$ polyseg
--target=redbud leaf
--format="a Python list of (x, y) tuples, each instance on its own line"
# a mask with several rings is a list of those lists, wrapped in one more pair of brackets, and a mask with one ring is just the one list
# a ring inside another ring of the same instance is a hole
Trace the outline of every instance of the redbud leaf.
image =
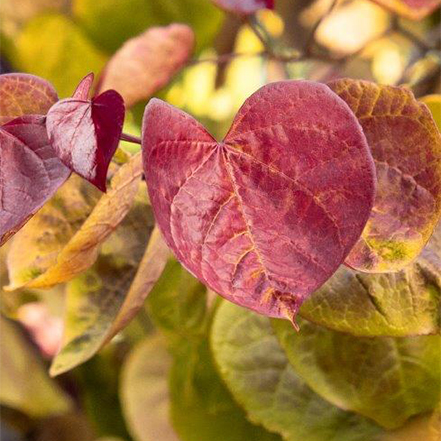
[(53, 87), (48, 81), (33, 75), (17, 73), (0, 75), (0, 124), (4, 124), (9, 121), (23, 115), (30, 114), (46, 114), (50, 108), (58, 99), (57, 93)]
[[(59, 101), (51, 108), (47, 116), (47, 132), (50, 140), (61, 161), (72, 170), (90, 182), (102, 191), (106, 192), (106, 183), (107, 171), (111, 160), (118, 146), (123, 124), (125, 112), (123, 99), (115, 90), (108, 90), (89, 101), (85, 99), (70, 98)], [(79, 95), (83, 95), (87, 87), (80, 86)]]
[(219, 143), (197, 122), (188, 115), (159, 100), (151, 100), (145, 111), (143, 126), (143, 157), (146, 179), (155, 216), (166, 241), (180, 262), (201, 281), (213, 290), (231, 301), (269, 316), (293, 319), (302, 301), (329, 278), (343, 261), (359, 237), (369, 216), (375, 192), (375, 176), (374, 165), (361, 127), (347, 105), (324, 85), (306, 81), (287, 81), (267, 85), (251, 96), (240, 109), (227, 136)]
[(0, 246), (4, 243), (28, 221), (56, 191), (68, 177), (70, 173), (69, 169), (62, 164), (56, 155), (48, 140), (43, 116), (33, 115), (25, 115), (11, 121), (0, 127)]
[(226, 11), (236, 13), (236, 14), (247, 15), (252, 14), (261, 9), (274, 9), (275, 0), (213, 0), (214, 3), (222, 9)]
[(343, 79), (328, 84), (332, 90), (345, 100), (358, 118), (365, 134), (375, 162), (377, 174), (377, 190), (374, 206), (369, 220), (361, 237), (346, 260), (346, 264), (355, 269), (367, 272), (384, 272), (399, 271), (417, 257), (430, 237), (441, 215), (441, 136), (428, 108), (422, 103), (418, 102), (410, 91), (404, 88), (389, 86), (381, 86), (367, 81)]
[(182, 24), (173, 24), (165, 27), (152, 27), (140, 35), (127, 41), (113, 56), (106, 67), (102, 78), (99, 90), (115, 89), (123, 96), (126, 106), (130, 107), (138, 101), (145, 100), (169, 82), (173, 75), (177, 73), (185, 64), (191, 55), (194, 45), (194, 33), (189, 26)]
[(87, 100), (89, 99), (90, 91), (92, 87), (94, 79), (94, 73), (90, 73), (84, 77), (78, 85), (75, 90), (72, 96), (74, 98), (80, 100)]
[(420, 20), (424, 18), (431, 13), (440, 6), (441, 2), (440, 0), (373, 0), (378, 4), (383, 7), (388, 9), (392, 12), (408, 19), (413, 20)]

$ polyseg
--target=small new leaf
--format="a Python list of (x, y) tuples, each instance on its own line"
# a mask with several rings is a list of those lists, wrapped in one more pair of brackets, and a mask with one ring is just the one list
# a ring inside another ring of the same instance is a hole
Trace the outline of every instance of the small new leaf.
[(122, 130), (125, 112), (123, 98), (115, 90), (108, 90), (89, 101), (83, 97), (88, 93), (90, 76), (87, 76), (77, 89), (75, 93), (83, 98), (69, 98), (59, 101), (48, 112), (46, 125), (49, 139), (61, 161), (72, 170), (90, 182), (102, 191), (106, 192), (106, 183), (107, 171), (111, 160), (117, 148)]
[(70, 173), (69, 169), (65, 167), (57, 157), (48, 140), (43, 116), (33, 115), (26, 115), (13, 120), (0, 127), (0, 245), (2, 245), (30, 219), (67, 179)]
[(188, 60), (192, 52), (195, 40), (193, 31), (189, 26), (181, 24), (173, 24), (165, 27), (153, 27), (135, 38), (129, 40), (117, 51), (108, 64), (101, 79), (100, 90), (115, 89), (123, 96), (126, 106), (130, 107), (138, 101), (145, 100), (169, 82), (173, 75), (177, 73)]
[(250, 97), (240, 109), (226, 138), (220, 144), (197, 122), (188, 115), (157, 99), (151, 100), (145, 111), (143, 126), (143, 157), (145, 174), (155, 217), (167, 243), (181, 263), (205, 284), (229, 300), (269, 316), (293, 319), (302, 301), (329, 278), (343, 261), (359, 237), (370, 214), (375, 190), (375, 174), (373, 161), (360, 126), (348, 106), (324, 85), (305, 81), (287, 81), (267, 85)]
[(330, 88), (347, 102), (361, 123), (375, 162), (377, 174), (377, 190), (374, 206), (369, 220), (360, 239), (345, 261), (347, 265), (359, 271), (372, 272), (393, 272), (402, 269), (418, 256), (430, 237), (441, 215), (441, 136), (428, 108), (422, 103), (418, 102), (410, 91), (404, 88), (384, 86), (362, 80), (342, 79), (329, 83)]

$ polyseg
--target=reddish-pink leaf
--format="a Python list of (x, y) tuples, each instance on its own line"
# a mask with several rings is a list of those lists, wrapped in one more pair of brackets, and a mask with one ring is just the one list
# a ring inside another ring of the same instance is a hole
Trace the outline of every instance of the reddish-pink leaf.
[(50, 108), (58, 99), (57, 93), (51, 84), (43, 79), (33, 75), (17, 73), (0, 75), (0, 124), (4, 124), (9, 121), (23, 115), (30, 114), (46, 114)]
[(269, 316), (293, 319), (302, 301), (334, 273), (359, 237), (369, 216), (375, 192), (375, 174), (373, 161), (360, 125), (347, 105), (326, 86), (308, 81), (287, 81), (267, 85), (250, 97), (240, 109), (226, 138), (219, 143), (192, 117), (159, 100), (152, 99), (146, 109), (143, 124), (143, 162), (151, 201), (156, 219), (167, 243), (181, 262), (206, 285), (231, 301)]
[(94, 73), (90, 73), (84, 77), (78, 85), (73, 94), (72, 97), (79, 100), (88, 100), (89, 98), (90, 91), (92, 87), (94, 79)]
[(188, 60), (194, 47), (194, 34), (191, 28), (182, 24), (174, 24), (164, 27), (152, 27), (142, 34), (127, 41), (114, 55), (105, 69), (101, 82), (99, 90), (115, 89), (123, 96), (126, 106), (130, 107), (138, 101), (145, 100), (169, 82), (173, 75), (177, 73)]
[[(62, 100), (55, 104), (48, 113), (46, 125), (49, 138), (61, 161), (72, 170), (89, 181), (102, 191), (106, 191), (106, 179), (108, 167), (118, 145), (123, 125), (125, 111), (122, 97), (115, 90), (109, 90), (90, 100), (70, 98)], [(78, 93), (82, 95), (87, 86)]]
[(274, 9), (275, 0), (213, 0), (214, 3), (225, 11), (232, 12), (237, 14), (246, 15), (252, 14), (261, 9)]
[(0, 127), (0, 246), (25, 224), (28, 219), (50, 198), (70, 174), (69, 169), (64, 166), (57, 157), (47, 138), (44, 117), (35, 115), (28, 115), (16, 119)]

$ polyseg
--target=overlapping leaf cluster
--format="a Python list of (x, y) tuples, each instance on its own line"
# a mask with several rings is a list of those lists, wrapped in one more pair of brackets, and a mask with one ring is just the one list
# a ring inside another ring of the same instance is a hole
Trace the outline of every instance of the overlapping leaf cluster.
[[(119, 148), (126, 107), (148, 98), (186, 64), (194, 47), (194, 33), (186, 24), (151, 28), (125, 42), (107, 64), (94, 86), (92, 74), (83, 78), (70, 98), (59, 100), (53, 85), (27, 73), (0, 76), (0, 238), (7, 275), (1, 270), (5, 315), (17, 319), (23, 304), (44, 304), (41, 288), (64, 297), (64, 333), (59, 350), (51, 362), (50, 375), (57, 376), (85, 363), (111, 341), (130, 338), (130, 322), (135, 316), (147, 318), (147, 334), (128, 355), (122, 367), (119, 396), (130, 436), (135, 440), (232, 441), (252, 440), (273, 441), (407, 441), (417, 432), (420, 439), (437, 441), (441, 382), (440, 300), (441, 290), (441, 136), (427, 105), (439, 110), (439, 96), (418, 101), (408, 89), (346, 79), (323, 84), (304, 81), (279, 82), (265, 86), (244, 102), (223, 142), (217, 142), (204, 127), (187, 114), (159, 100), (151, 100), (145, 111), (142, 132), (142, 153), (132, 154)], [(0, 402), (34, 417), (64, 415), (75, 407), (70, 398), (50, 379), (31, 350), (25, 359), (4, 345), (1, 355), (12, 369), (0, 371)], [(219, 6), (244, 17), (263, 7), (273, 8), (273, 1), (216, 1)], [(10, 321), (2, 318), (0, 324), (9, 344), (24, 348), (28, 343)], [(85, 0), (78, 1), (75, 12), (87, 25), (91, 15), (102, 14)], [(23, 395), (34, 391), (42, 401), (30, 402)], [(26, 378), (26, 366), (32, 366), (36, 378)], [(121, 43), (103, 41), (114, 50)], [(11, 377), (24, 388), (11, 387)], [(46, 17), (52, 23), (61, 17)]]

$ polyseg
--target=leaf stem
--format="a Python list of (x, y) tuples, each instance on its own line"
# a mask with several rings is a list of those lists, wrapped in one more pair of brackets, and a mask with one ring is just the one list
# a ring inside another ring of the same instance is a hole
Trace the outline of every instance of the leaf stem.
[(141, 139), (139, 137), (133, 136), (129, 134), (121, 133), (120, 140), (137, 144), (141, 145), (142, 143)]

